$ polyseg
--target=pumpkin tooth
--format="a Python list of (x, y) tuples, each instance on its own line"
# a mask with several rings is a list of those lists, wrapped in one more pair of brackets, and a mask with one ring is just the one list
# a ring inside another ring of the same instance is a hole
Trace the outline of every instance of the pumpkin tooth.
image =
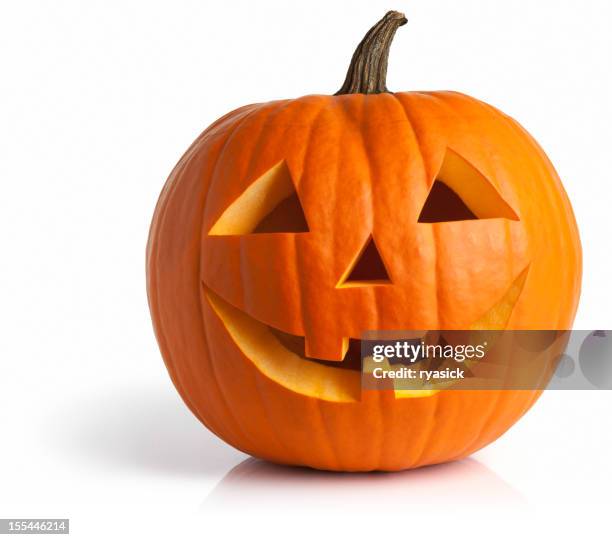
[(305, 355), (306, 357), (324, 360), (341, 362), (345, 358), (349, 345), (349, 337), (344, 337), (337, 339), (330, 335), (321, 338), (313, 339), (308, 336), (305, 337)]
[(233, 341), (251, 363), (268, 378), (297, 393), (332, 402), (343, 402), (358, 401), (360, 397), (360, 373), (356, 371), (338, 369), (307, 361), (285, 347), (271, 331), (269, 327), (228, 303), (219, 296), (204, 286), (204, 292), (209, 305), (220, 320)]

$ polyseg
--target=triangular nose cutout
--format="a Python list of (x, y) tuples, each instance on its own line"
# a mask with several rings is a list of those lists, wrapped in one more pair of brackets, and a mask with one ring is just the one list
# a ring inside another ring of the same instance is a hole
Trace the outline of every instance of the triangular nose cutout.
[(362, 287), (391, 284), (391, 280), (387, 271), (385, 265), (372, 237), (369, 237), (368, 240), (353, 263), (349, 267), (339, 282), (336, 288), (341, 288)]

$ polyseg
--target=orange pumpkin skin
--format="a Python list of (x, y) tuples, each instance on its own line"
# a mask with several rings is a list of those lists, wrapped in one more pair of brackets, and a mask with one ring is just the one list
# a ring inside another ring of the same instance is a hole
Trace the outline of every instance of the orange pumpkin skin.
[[(339, 345), (344, 337), (358, 338), (365, 329), (468, 328), (499, 299), (522, 271), (526, 277), (505, 326), (510, 329), (571, 329), (579, 296), (581, 273), (580, 240), (571, 207), (556, 172), (538, 145), (517, 122), (485, 103), (455, 92), (413, 92), (369, 95), (315, 96), (243, 107), (216, 121), (192, 145), (171, 174), (160, 197), (151, 226), (147, 255), (149, 304), (158, 341), (171, 378), (188, 407), (214, 433), (243, 452), (275, 462), (344, 471), (398, 470), (463, 458), (499, 437), (529, 409), (539, 396), (540, 390), (440, 391), (428, 397), (397, 398), (393, 392), (346, 390), (351, 395), (342, 401), (304, 393), (272, 377), (242, 351), (211, 301), (210, 293), (257, 321), (291, 334), (304, 336), (309, 356), (340, 360)], [(283, 159), (294, 183), (311, 232), (303, 233), (211, 235), (210, 231), (226, 209), (259, 177)], [(449, 148), (482, 173), (518, 216), (519, 220), (493, 219), (419, 224), (419, 213)], [(338, 281), (371, 234), (392, 280), (389, 286), (337, 288)]]

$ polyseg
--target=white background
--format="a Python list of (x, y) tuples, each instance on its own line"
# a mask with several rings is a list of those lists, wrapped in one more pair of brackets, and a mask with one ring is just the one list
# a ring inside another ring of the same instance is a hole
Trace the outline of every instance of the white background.
[(606, 1), (455, 1), (451, 0), (290, 2), (204, 0), (155, 2), (3, 1), (0, 6), (0, 517), (70, 517), (73, 535), (82, 538), (126, 537), (137, 531), (156, 537), (222, 537), (237, 530), (248, 536), (314, 536), (453, 535), (458, 537), (585, 534), (602, 526), (609, 513), (612, 474), (611, 395), (607, 392), (548, 392), (520, 423), (496, 443), (464, 462), (394, 475), (323, 475), (247, 462), (228, 475), (228, 471), (247, 458), (206, 432), (184, 407), (167, 377), (151, 328), (145, 293), (144, 252), (151, 213), (166, 176), (195, 136), (220, 115), (243, 104), (315, 93), (333, 93), (341, 85), (352, 51), (363, 34), (389, 8), (405, 11), (410, 23), (399, 31), (391, 51), (388, 84), (392, 90), (454, 89), (478, 96), (517, 118), (538, 139), (558, 169), (574, 206), (584, 248), (584, 280), (576, 328), (612, 328), (612, 283), (610, 146), (612, 139), (612, 3)]

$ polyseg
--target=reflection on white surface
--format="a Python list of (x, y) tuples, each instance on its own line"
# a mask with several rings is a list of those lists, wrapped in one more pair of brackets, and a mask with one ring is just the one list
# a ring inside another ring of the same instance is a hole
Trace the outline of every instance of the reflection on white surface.
[(252, 509), (263, 508), (302, 508), (306, 505), (328, 511), (344, 510), (363, 511), (381, 508), (416, 505), (458, 505), (487, 503), (497, 505), (520, 504), (526, 502), (519, 492), (490, 469), (474, 458), (412, 470), (392, 473), (336, 473), (276, 465), (250, 457), (232, 469), (217, 485), (202, 504), (202, 511), (207, 512), (239, 507)]
[[(71, 484), (75, 492), (83, 493), (95, 477), (97, 486), (106, 486), (115, 502), (132, 505), (129, 493), (138, 492), (138, 500), (168, 508), (179, 501), (185, 507), (199, 508), (210, 517), (241, 509), (241, 513), (256, 512), (264, 519), (280, 511), (288, 514), (303, 513), (305, 507), (320, 512), (360, 513), (365, 512), (384, 515), (392, 508), (403, 508), (426, 505), (434, 510), (484, 505), (503, 507), (524, 503), (523, 495), (496, 473), (475, 458), (396, 473), (337, 473), (277, 465), (253, 458), (244, 459), (244, 455), (218, 439), (197, 421), (170, 389), (148, 388), (120, 390), (91, 394), (70, 402), (70, 408), (55, 412), (56, 422), (49, 434), (59, 462), (72, 467), (81, 462), (88, 474), (74, 478)], [(141, 482), (156, 487), (143, 498)]]

